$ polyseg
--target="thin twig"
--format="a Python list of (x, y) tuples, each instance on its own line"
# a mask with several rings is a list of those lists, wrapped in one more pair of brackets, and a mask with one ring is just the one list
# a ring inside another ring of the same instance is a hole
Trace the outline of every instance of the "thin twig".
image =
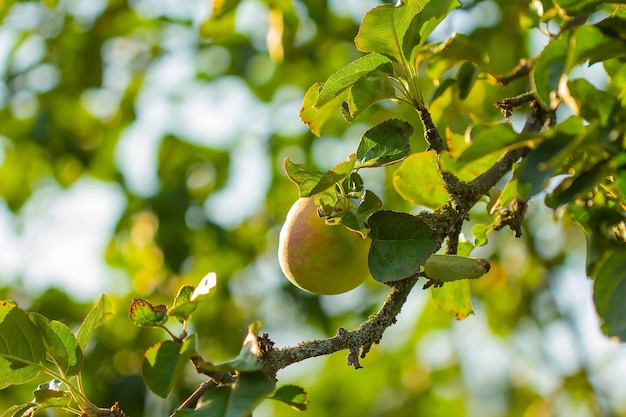
[(495, 102), (494, 105), (504, 113), (506, 119), (510, 119), (513, 109), (520, 107), (535, 100), (535, 96), (533, 92), (529, 92), (523, 93), (517, 96), (505, 99), (499, 102)]
[(416, 107), (416, 108), (424, 127), (424, 132), (425, 138), (428, 144), (428, 150), (435, 150), (436, 153), (439, 154), (445, 150), (444, 144), (442, 139), (432, 120), (432, 118), (427, 108), (423, 104)]
[[(179, 411), (185, 409), (195, 409), (197, 403), (204, 393), (210, 389), (217, 387), (219, 384), (210, 378), (209, 380), (205, 381), (184, 401), (180, 405), (175, 411)], [(172, 417), (176, 412), (169, 416)]]
[[(531, 149), (525, 146), (513, 149), (505, 153), (495, 164), (482, 174), (469, 183), (479, 198), (490, 190), (504, 174), (510, 171), (514, 163), (528, 154)], [(535, 101), (528, 112), (526, 123), (521, 133), (539, 132), (545, 123), (549, 113), (538, 104)]]
[(528, 75), (534, 63), (534, 59), (528, 59), (524, 58), (526, 59), (521, 59), (519, 65), (509, 72), (509, 73), (502, 75), (496, 77), (496, 80), (504, 86), (506, 86), (511, 82), (517, 79)]

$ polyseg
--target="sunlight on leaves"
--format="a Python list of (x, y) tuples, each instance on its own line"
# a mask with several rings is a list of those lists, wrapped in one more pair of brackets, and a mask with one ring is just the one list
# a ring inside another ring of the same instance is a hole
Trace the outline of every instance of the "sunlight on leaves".
[(367, 131), (363, 136), (359, 144), (356, 155), (357, 159), (356, 168), (373, 167), (378, 167), (396, 163), (407, 157), (411, 152), (409, 140), (413, 132), (413, 126), (407, 122), (396, 119), (389, 119), (375, 126)]
[(439, 309), (453, 314), (457, 320), (463, 320), (473, 313), (469, 281), (464, 280), (445, 283), (442, 287), (430, 287), (431, 298), (435, 306)]
[(130, 307), (129, 317), (135, 325), (145, 327), (161, 327), (166, 323), (168, 319), (166, 306), (161, 304), (157, 305), (153, 305), (147, 300), (135, 298)]
[[(317, 108), (323, 106), (336, 97), (339, 93), (352, 86), (358, 81), (372, 72), (377, 70), (384, 65), (392, 63), (386, 56), (376, 53), (370, 53), (352, 62), (345, 67), (330, 76), (323, 84), (314, 105)], [(386, 71), (391, 73), (391, 67)]]
[(83, 321), (76, 335), (76, 339), (81, 349), (85, 350), (87, 344), (91, 338), (96, 328), (105, 323), (107, 319), (111, 317), (114, 313), (111, 301), (106, 295), (102, 295), (97, 303), (87, 315)]
[(356, 163), (356, 154), (351, 154), (348, 160), (338, 164), (326, 172), (320, 170), (308, 168), (304, 165), (291, 162), (288, 157), (284, 159), (284, 169), (289, 179), (297, 185), (300, 192), (300, 197), (309, 197), (322, 192), (330, 188), (347, 177), (354, 168)]
[(207, 295), (212, 289), (216, 287), (217, 283), (217, 276), (215, 272), (210, 272), (203, 278), (195, 289), (191, 296), (190, 301), (195, 301), (200, 297)]
[(25, 383), (36, 377), (45, 367), (46, 353), (44, 340), (39, 330), (24, 311), (11, 301), (3, 300), (0, 304), (0, 390), (14, 384)]
[(407, 201), (414, 205), (435, 208), (446, 202), (449, 198), (448, 194), (445, 190), (443, 181), (440, 174), (437, 169), (436, 156), (434, 151), (423, 152), (415, 153), (406, 158), (394, 173), (393, 178), (393, 184), (398, 193)]

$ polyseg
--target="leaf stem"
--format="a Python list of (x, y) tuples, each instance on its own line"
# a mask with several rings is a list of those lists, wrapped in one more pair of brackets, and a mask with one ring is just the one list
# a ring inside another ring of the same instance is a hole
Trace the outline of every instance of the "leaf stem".
[(186, 399), (182, 402), (176, 410), (170, 417), (175, 416), (176, 412), (185, 409), (191, 409), (195, 408), (197, 403), (204, 393), (210, 389), (217, 387), (219, 384), (212, 379), (208, 379), (210, 380), (205, 381)]
[(99, 408), (90, 401), (84, 393), (81, 386), (75, 386), (59, 369), (59, 373), (56, 372), (48, 368), (44, 368), (44, 372), (51, 377), (60, 381), (67, 387), (69, 392), (73, 399), (82, 411), (83, 410), (88, 409), (93, 410)]

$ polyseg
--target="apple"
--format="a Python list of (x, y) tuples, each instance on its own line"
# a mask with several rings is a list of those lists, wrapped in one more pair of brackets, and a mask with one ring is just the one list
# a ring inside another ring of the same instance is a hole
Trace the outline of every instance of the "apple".
[(314, 294), (323, 295), (340, 294), (354, 289), (370, 276), (368, 265), (368, 254), (371, 241), (341, 225), (327, 225), (324, 219), (318, 216), (316, 204), (313, 197), (299, 198), (290, 209), (280, 233), (278, 254), (281, 268), (286, 277), (297, 287)]

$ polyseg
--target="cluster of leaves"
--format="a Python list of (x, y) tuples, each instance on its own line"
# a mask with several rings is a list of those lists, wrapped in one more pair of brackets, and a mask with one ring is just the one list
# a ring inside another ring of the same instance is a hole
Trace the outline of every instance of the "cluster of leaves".
[[(551, 116), (548, 129), (517, 132), (508, 120), (498, 124), (472, 123), (463, 136), (447, 131), (445, 147), (441, 150), (428, 119), (422, 118), (430, 150), (412, 153), (408, 145), (413, 126), (400, 120), (388, 120), (370, 129), (363, 137), (356, 154), (326, 172), (312, 171), (286, 160), (285, 171), (298, 186), (301, 196), (315, 195), (328, 222), (339, 222), (373, 239), (368, 263), (373, 277), (382, 282), (400, 280), (416, 274), (425, 262), (441, 245), (436, 234), (419, 216), (382, 210), (382, 202), (368, 190), (364, 191), (358, 169), (402, 162), (394, 174), (394, 185), (398, 193), (411, 204), (436, 209), (456, 198), (450, 178), (475, 181), (509, 151), (524, 149), (526, 157), (514, 164), (512, 178), (489, 190), (489, 213), (494, 218), (490, 224), (477, 223), (473, 226), (474, 242), (463, 251), (486, 244), (490, 233), (507, 225), (521, 234), (520, 224), (528, 201), (556, 181), (557, 185), (545, 198), (546, 205), (556, 210), (564, 206), (589, 237), (587, 264), (587, 273), (595, 279), (595, 301), (607, 334), (626, 337), (615, 290), (626, 277), (623, 269), (626, 212), (624, 178), (626, 170), (624, 93), (620, 71), (626, 48), (624, 33), (626, 10), (623, 6), (607, 6), (598, 1), (578, 3), (558, 1), (545, 13), (541, 1), (533, 4), (538, 18), (529, 25), (543, 28), (556, 23), (560, 29), (534, 59), (514, 77), (528, 76), (530, 91), (512, 102), (497, 103), (508, 118), (514, 108), (532, 101)], [(500, 86), (507, 81), (491, 69), (486, 51), (461, 34), (437, 44), (426, 43), (429, 34), (459, 4), (455, 1), (415, 1), (375, 7), (365, 15), (355, 41), (357, 49), (366, 54), (331, 75), (325, 82), (313, 85), (305, 95), (301, 117), (316, 136), (337, 107), (350, 124), (375, 102), (388, 99), (407, 104), (422, 115), (427, 112), (419, 77), (422, 64), (439, 77), (456, 66), (456, 76), (439, 81), (428, 102), (433, 103), (455, 84), (459, 100), (467, 99), (477, 78)], [(582, 64), (602, 63), (610, 78), (610, 91), (601, 91), (584, 78), (570, 79), (571, 70)], [(457, 301), (457, 317), (463, 317), (463, 306), (469, 306), (469, 286), (459, 282), (464, 294)], [(593, 25), (584, 23), (590, 14), (600, 9), (609, 15)], [(563, 102), (572, 114), (557, 123), (555, 113)], [(356, 199), (356, 204), (345, 203), (346, 198)], [(459, 287), (447, 289), (457, 295)]]
[[(340, 223), (372, 239), (369, 260), (370, 271), (375, 279), (381, 282), (391, 282), (415, 275), (438, 246), (437, 239), (428, 225), (417, 217), (408, 214), (382, 210), (382, 202), (371, 190), (364, 190), (362, 177), (357, 173), (359, 169), (385, 166), (401, 162), (411, 154), (409, 140), (415, 128), (407, 122), (395, 119), (389, 119), (373, 127), (364, 134), (356, 153), (327, 172), (314, 171), (286, 160), (285, 167), (288, 176), (297, 184), (302, 198), (314, 194), (328, 223)], [(424, 101), (419, 83), (417, 62), (430, 34), (449, 12), (459, 5), (456, 1), (430, 2), (412, 1), (397, 5), (382, 5), (371, 10), (364, 17), (355, 41), (358, 50), (366, 54), (333, 74), (324, 82), (315, 84), (305, 94), (300, 116), (314, 134), (319, 135), (322, 127), (338, 107), (348, 122), (354, 121), (368, 108), (380, 100), (394, 99), (420, 109), (424, 109)]]
[(12, 301), (0, 301), (0, 337), (2, 341), (0, 349), (0, 390), (12, 385), (24, 384), (44, 374), (52, 380), (38, 386), (34, 392), (34, 399), (28, 403), (14, 406), (3, 412), (2, 417), (14, 417), (31, 416), (53, 407), (57, 407), (78, 415), (95, 416), (108, 414), (111, 410), (103, 410), (94, 405), (86, 396), (82, 386), (80, 373), (83, 367), (83, 353), (96, 328), (100, 326), (113, 314), (111, 302), (106, 296), (102, 296), (97, 304), (86, 317), (75, 334), (63, 323), (49, 319), (37, 313), (28, 313), (21, 309)]
[[(181, 287), (170, 308), (162, 304), (155, 305), (144, 299), (135, 299), (130, 307), (129, 318), (136, 326), (164, 329), (171, 338), (149, 347), (144, 354), (142, 370), (146, 384), (151, 391), (165, 399), (184, 375), (186, 365), (191, 364), (198, 373), (210, 376), (211, 383), (204, 386), (208, 389), (195, 392), (171, 416), (247, 417), (262, 400), (269, 398), (285, 403), (297, 410), (305, 410), (308, 402), (307, 395), (301, 387), (287, 384), (277, 389), (275, 382), (265, 374), (259, 361), (261, 343), (258, 336), (261, 325), (259, 321), (250, 325), (239, 355), (231, 361), (218, 364), (204, 361), (196, 350), (196, 335), (187, 333), (188, 321), (199, 304), (216, 284), (216, 273), (208, 273), (196, 287), (188, 286)], [(124, 413), (116, 403), (109, 409), (99, 408), (90, 401), (82, 385), (80, 373), (83, 368), (83, 353), (96, 328), (102, 325), (113, 313), (111, 301), (103, 295), (99, 302), (88, 314), (75, 334), (63, 323), (49, 319), (37, 313), (27, 313), (11, 301), (1, 301), (0, 330), (2, 345), (0, 352), (0, 388), (30, 382), (42, 373), (53, 379), (36, 387), (32, 402), (14, 406), (4, 412), (1, 417), (20, 417), (31, 416), (51, 408), (59, 408), (74, 414), (89, 417), (124, 417)], [(182, 333), (177, 336), (166, 326), (169, 318), (175, 318), (182, 326)]]
[[(187, 334), (188, 321), (198, 305), (215, 285), (217, 281), (215, 273), (208, 273), (196, 287), (190, 286), (181, 287), (170, 308), (163, 304), (154, 305), (145, 299), (135, 299), (130, 307), (129, 317), (135, 325), (143, 327), (163, 328), (172, 339), (160, 342), (148, 348), (144, 357), (142, 369), (145, 382), (150, 390), (161, 397), (166, 398), (184, 374), (186, 364), (192, 364), (197, 373), (209, 376), (216, 386), (208, 385), (206, 391), (186, 402), (171, 416), (182, 417), (192, 416), (203, 417), (247, 417), (262, 400), (268, 398), (283, 402), (298, 410), (305, 410), (308, 402), (306, 394), (302, 388), (292, 385), (286, 385), (276, 389), (276, 384), (263, 372), (261, 363), (257, 360), (261, 354), (259, 338), (260, 322), (250, 324), (239, 355), (233, 360), (218, 364), (205, 361), (196, 350), (196, 334)], [(177, 336), (165, 326), (170, 318), (174, 318), (182, 324), (182, 333)]]

